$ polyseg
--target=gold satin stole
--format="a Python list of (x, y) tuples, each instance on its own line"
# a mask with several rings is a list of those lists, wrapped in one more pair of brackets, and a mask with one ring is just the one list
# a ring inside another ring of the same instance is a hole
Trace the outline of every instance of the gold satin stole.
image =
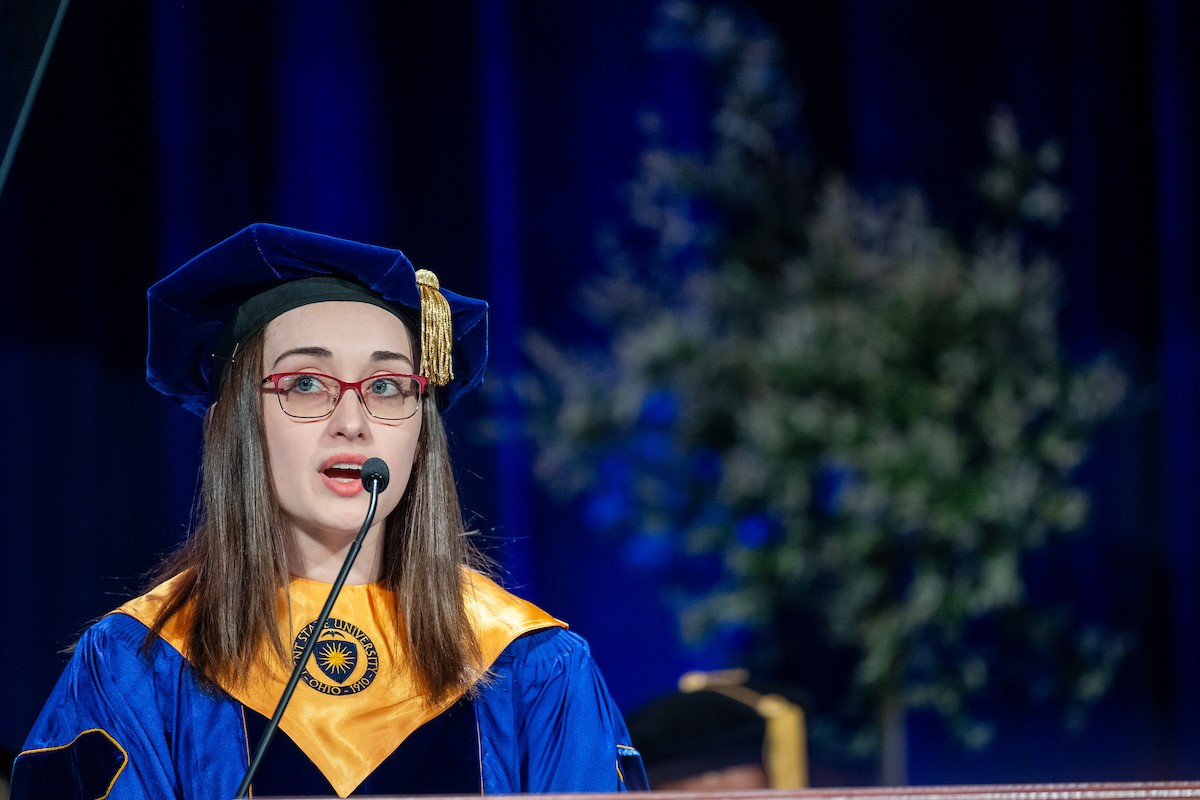
[[(345, 797), (368, 776), (413, 732), (452, 706), (467, 690), (434, 705), (416, 690), (403, 641), (397, 640), (391, 622), (390, 591), (379, 584), (344, 586), (279, 726), (322, 772), (339, 795)], [(466, 607), (479, 641), (484, 668), (488, 668), (512, 641), (530, 631), (567, 625), (528, 602), (511, 595), (488, 578), (472, 570), (466, 570)], [(280, 596), (280, 617), (284, 642), (291, 642), (291, 657), (298, 660), (327, 597), (331, 585), (293, 577), (286, 597)], [(223, 687), (233, 698), (269, 719), (290, 676), (291, 665), (281, 665), (272, 653), (261, 652), (240, 688)], [(150, 626), (178, 575), (113, 612), (127, 614)], [(161, 637), (187, 659), (186, 635), (192, 620), (191, 606), (187, 606), (163, 627)], [(285, 621), (289, 598), (291, 614)]]

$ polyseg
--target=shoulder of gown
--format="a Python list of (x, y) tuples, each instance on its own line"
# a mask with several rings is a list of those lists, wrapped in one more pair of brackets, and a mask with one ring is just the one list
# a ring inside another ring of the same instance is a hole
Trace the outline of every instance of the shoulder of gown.
[(83, 634), (15, 762), (11, 800), (75, 795), (123, 800), (176, 796), (183, 787), (202, 785), (220, 795), (232, 796), (246, 764), (244, 729), (239, 705), (217, 690), (201, 685), (192, 669), (174, 648), (158, 638), (145, 645), (148, 627), (125, 614), (115, 613), (100, 619)]
[(645, 788), (644, 770), (620, 712), (611, 697), (586, 641), (577, 634), (559, 627), (532, 632), (514, 640), (494, 663), (489, 677), (480, 691), (478, 703), (485, 786), (490, 792), (606, 792)]

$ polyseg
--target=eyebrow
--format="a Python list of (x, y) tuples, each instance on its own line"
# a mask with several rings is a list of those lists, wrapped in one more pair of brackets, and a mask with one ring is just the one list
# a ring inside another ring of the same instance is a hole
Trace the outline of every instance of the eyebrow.
[(412, 364), (412, 358), (405, 354), (397, 352), (382, 350), (377, 350), (371, 354), (371, 360), (376, 361), (400, 360)]
[[(334, 355), (329, 349), (318, 346), (304, 346), (289, 349), (280, 354), (273, 363), (273, 367), (289, 356), (302, 355), (320, 358), (330, 358)], [(404, 361), (411, 365), (413, 361), (408, 355), (394, 351), (378, 350), (371, 354), (371, 360), (375, 362), (397, 360)]]

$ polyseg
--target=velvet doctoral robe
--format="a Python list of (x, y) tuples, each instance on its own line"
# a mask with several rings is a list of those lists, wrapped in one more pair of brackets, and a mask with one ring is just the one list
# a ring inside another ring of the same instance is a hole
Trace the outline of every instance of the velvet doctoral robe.
[[(282, 624), (296, 660), (310, 637), (317, 635), (317, 645), (252, 785), (252, 795), (490, 794), (621, 791), (646, 786), (641, 761), (583, 639), (538, 608), (511, 595), (480, 574), (468, 571), (467, 606), (490, 672), (472, 692), (432, 705), (416, 690), (390, 619), (388, 590), (377, 584), (345, 587), (321, 633), (313, 630), (329, 586), (294, 578), (280, 607)], [(97, 621), (84, 635), (15, 762), (12, 800), (83, 798), (138, 800), (233, 798), (287, 679), (287, 669), (266, 655), (247, 667), (247, 679), (233, 688), (205, 685), (186, 659), (187, 607), (169, 621), (146, 653), (142, 645), (170, 581)]]

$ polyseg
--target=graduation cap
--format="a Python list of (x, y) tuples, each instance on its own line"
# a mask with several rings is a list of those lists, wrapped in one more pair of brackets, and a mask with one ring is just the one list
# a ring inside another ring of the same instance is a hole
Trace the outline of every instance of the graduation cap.
[(374, 304), (394, 312), (420, 331), (421, 371), (438, 390), (438, 400), (443, 409), (482, 382), (487, 358), (487, 303), (442, 289), (432, 271), (415, 269), (403, 252), (276, 225), (253, 224), (195, 257), (148, 289), (149, 345), (147, 359), (147, 380), (154, 388), (201, 416), (216, 399), (220, 383), (239, 346), (273, 319), (291, 309), (317, 302), (345, 300)]
[(744, 669), (713, 672), (689, 672), (681, 677), (678, 691), (655, 698), (626, 717), (632, 741), (642, 754), (651, 787), (744, 765), (762, 765), (771, 789), (805, 788), (808, 782), (804, 716), (801, 707), (781, 694), (762, 687), (752, 688)]

